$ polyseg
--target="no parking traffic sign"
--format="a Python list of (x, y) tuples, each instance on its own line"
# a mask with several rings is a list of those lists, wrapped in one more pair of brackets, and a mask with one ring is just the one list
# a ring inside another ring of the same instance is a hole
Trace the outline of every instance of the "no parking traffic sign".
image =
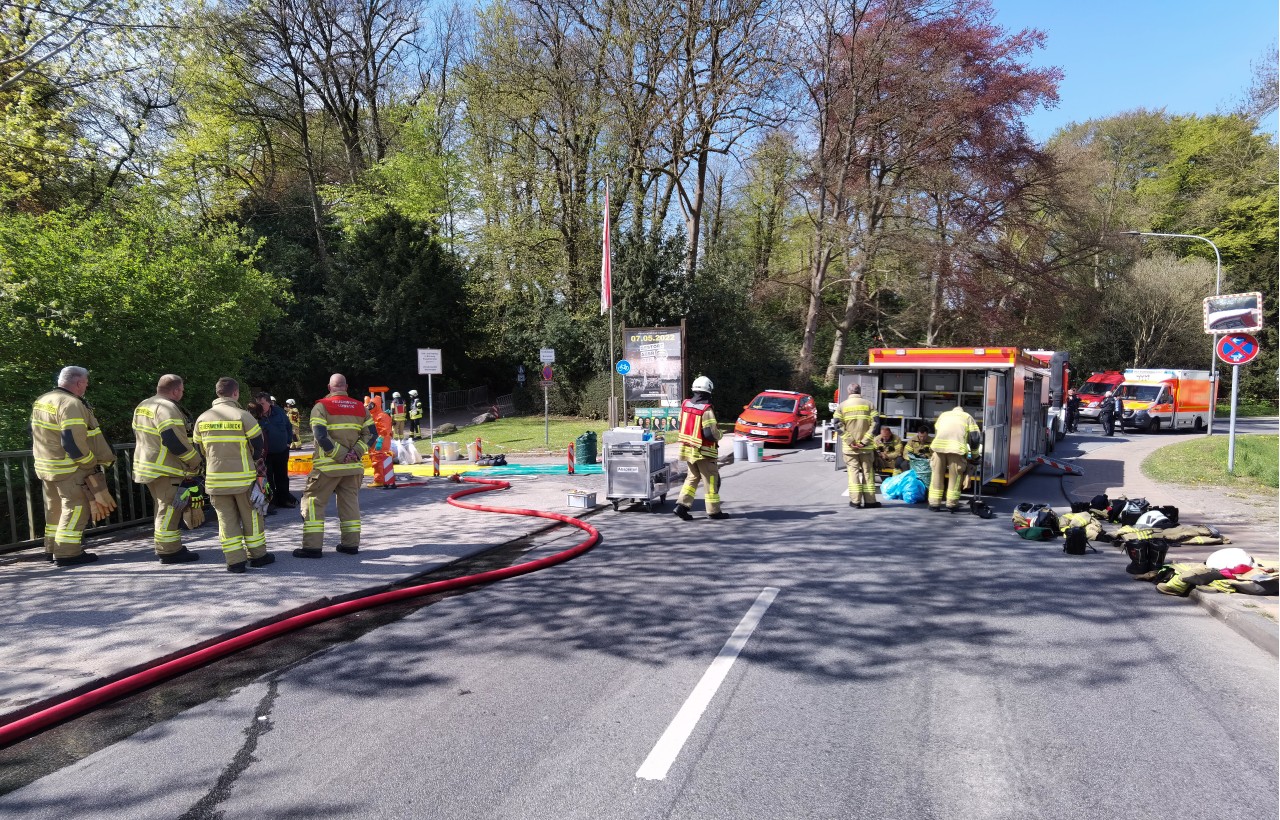
[(1231, 365), (1243, 365), (1254, 359), (1258, 355), (1260, 348), (1258, 341), (1253, 335), (1246, 333), (1235, 333), (1223, 336), (1216, 345), (1216, 351), (1219, 358), (1224, 362)]

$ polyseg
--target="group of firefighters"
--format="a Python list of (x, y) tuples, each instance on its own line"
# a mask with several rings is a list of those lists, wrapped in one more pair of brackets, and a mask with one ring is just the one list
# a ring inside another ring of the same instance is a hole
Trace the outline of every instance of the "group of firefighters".
[[(267, 510), (266, 440), (258, 420), (240, 404), (240, 384), (229, 376), (217, 380), (213, 405), (192, 422), (180, 404), (186, 388), (180, 375), (161, 375), (155, 395), (138, 404), (131, 423), (136, 437), (132, 480), (146, 485), (155, 503), (154, 545), (160, 563), (183, 564), (200, 558), (182, 543), (179, 525), (203, 522), (202, 508), (207, 499), (217, 513), (220, 545), (229, 572), (243, 573), (250, 567), (265, 567), (276, 560), (267, 550), (264, 517)], [(43, 486), (45, 522), (44, 545), (47, 558), (61, 567), (91, 563), (99, 557), (83, 549), (82, 540), (87, 524), (109, 516), (116, 506), (102, 470), (116, 460), (90, 405), (84, 399), (90, 381), (87, 369), (70, 365), (60, 372), (57, 387), (34, 401), (31, 418), (35, 471)], [(336, 373), (329, 379), (327, 395), (312, 407), (309, 421), (315, 444), (313, 463), (300, 504), (304, 521), (302, 543), (292, 554), (299, 558), (322, 558), (325, 526), (324, 511), (331, 497), (336, 496), (340, 536), (337, 551), (351, 555), (360, 551), (361, 521), (358, 494), (365, 473), (362, 459), (375, 443), (376, 433), (369, 410), (361, 400), (348, 396), (346, 377)], [(291, 423), (299, 424), (294, 401), (288, 400)]]
[[(861, 387), (853, 384), (848, 395), (838, 406), (834, 417), (841, 432), (842, 454), (848, 470), (849, 506), (858, 509), (879, 508), (874, 480), (876, 469), (887, 471), (910, 469), (909, 457), (929, 459), (932, 472), (928, 493), (929, 510), (958, 512), (965, 478), (982, 457), (982, 437), (976, 421), (960, 405), (941, 414), (936, 421), (932, 439), (924, 429), (917, 430), (911, 442), (905, 444), (888, 426), (881, 426), (877, 436), (878, 414), (872, 404), (861, 396)], [(705, 502), (709, 519), (725, 519), (731, 517), (721, 509), (718, 443), (721, 437), (710, 399), (715, 386), (709, 378), (700, 375), (692, 384), (692, 397), (682, 402), (679, 420), (679, 459), (688, 464), (688, 473), (673, 513), (689, 521), (697, 487), (705, 480)]]

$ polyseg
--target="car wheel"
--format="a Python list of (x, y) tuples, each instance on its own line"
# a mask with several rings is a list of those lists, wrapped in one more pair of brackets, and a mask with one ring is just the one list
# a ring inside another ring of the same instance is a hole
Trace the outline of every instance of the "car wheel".
[(1206, 426), (1202, 417), (1196, 417), (1193, 426), (1193, 432), (1197, 434), (1202, 434), (1205, 432)]
[(1151, 422), (1149, 432), (1153, 434), (1158, 434), (1161, 430), (1161, 420), (1157, 418), (1153, 418)]

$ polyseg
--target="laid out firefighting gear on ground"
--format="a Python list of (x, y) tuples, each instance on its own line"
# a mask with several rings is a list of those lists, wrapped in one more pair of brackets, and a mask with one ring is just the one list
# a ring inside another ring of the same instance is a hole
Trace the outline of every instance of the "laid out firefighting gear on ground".
[(360, 401), (347, 395), (344, 380), (338, 383), (331, 382), (329, 394), (314, 405), (311, 414), (311, 425), (316, 444), (316, 456), (302, 497), (301, 508), (304, 520), (302, 547), (293, 552), (296, 557), (319, 558), (322, 554), (324, 542), (325, 510), (331, 497), (336, 496), (340, 534), (339, 550), (351, 553), (358, 552), (361, 536), (361, 520), (358, 494), (363, 478), (362, 456), (372, 448), (377, 435), (371, 415)]
[(1114, 541), (1121, 543), (1155, 537), (1160, 537), (1174, 544), (1191, 545), (1209, 545), (1226, 544), (1231, 542), (1217, 528), (1210, 525), (1201, 525), (1184, 524), (1172, 527), (1157, 528), (1143, 528), (1135, 526), (1122, 526), (1113, 533)]
[(286, 402), (286, 414), (293, 432), (293, 438), (289, 445), (289, 450), (296, 450), (301, 448), (301, 412), (297, 409), (295, 400), (289, 398)]
[(973, 418), (962, 408), (958, 406), (941, 414), (934, 425), (935, 435), (931, 443), (931, 477), (928, 500), (929, 508), (936, 511), (941, 510), (944, 500), (947, 510), (958, 511), (963, 482), (970, 462), (980, 462), (982, 451), (982, 439), (980, 429)]
[(688, 473), (673, 513), (685, 520), (691, 520), (690, 512), (695, 499), (697, 488), (705, 480), (706, 486), (704, 498), (708, 515), (712, 519), (729, 518), (722, 510), (720, 492), (721, 481), (718, 459), (718, 445), (721, 435), (711, 403), (711, 392), (715, 387), (709, 378), (702, 376), (694, 380), (692, 397), (682, 402), (679, 418), (679, 460), (688, 463)]
[(265, 453), (265, 440), (257, 420), (240, 405), (236, 397), (221, 396), (196, 419), (193, 440), (202, 452), (206, 461), (205, 490), (217, 514), (220, 544), (229, 571), (242, 573), (249, 562), (260, 565), (267, 555), (264, 517), (250, 502), (250, 491), (261, 475), (260, 465)]
[[(114, 455), (102, 432), (90, 405), (79, 395), (64, 387), (59, 387), (35, 399), (31, 419), (35, 471), (43, 486), (45, 522), (44, 543), (47, 556), (63, 567), (96, 560), (96, 555), (83, 551), (83, 533), (92, 514), (92, 504), (97, 503), (100, 509), (104, 499), (92, 498), (85, 481), (100, 468), (114, 463)], [(82, 382), (75, 382), (87, 386), (87, 375)]]
[(1058, 521), (1060, 532), (1065, 536), (1069, 528), (1082, 528), (1085, 532), (1088, 541), (1110, 541), (1110, 538), (1104, 538), (1105, 532), (1102, 524), (1097, 517), (1086, 511), (1084, 512), (1074, 512), (1059, 514)]
[(400, 439), (404, 437), (405, 424), (407, 417), (407, 407), (399, 392), (394, 392), (392, 395), (391, 410), (390, 414), (393, 424), (393, 434), (395, 439)]
[(408, 409), (409, 429), (411, 434), (415, 439), (420, 437), (421, 422), (423, 415), (423, 406), (418, 394), (418, 390), (410, 390), (408, 394), (410, 398)]
[(159, 558), (184, 552), (180, 530), (183, 512), (174, 501), (179, 488), (187, 478), (198, 473), (203, 466), (203, 459), (190, 439), (189, 428), (191, 421), (185, 410), (172, 398), (158, 394), (142, 401), (135, 409), (132, 422), (136, 444), (133, 461), (133, 481), (146, 485), (156, 505), (153, 532), (155, 552)]
[(1208, 563), (1214, 559), (1212, 555), (1205, 563), (1175, 563), (1165, 565), (1154, 571), (1135, 576), (1135, 580), (1155, 581), (1157, 590), (1164, 594), (1181, 597), (1187, 597), (1194, 588), (1211, 593), (1238, 593), (1260, 595), (1275, 595), (1280, 584), (1280, 574), (1274, 565), (1259, 565), (1247, 556), (1245, 561), (1234, 566), (1215, 566)]
[(861, 397), (861, 386), (854, 384), (850, 389), (849, 394), (837, 407), (834, 416), (837, 428), (840, 432), (841, 451), (848, 473), (849, 506), (858, 508), (878, 507), (874, 479), (875, 446), (873, 441), (878, 415), (870, 403)]
[(879, 435), (874, 438), (875, 470), (888, 472), (908, 470), (910, 466), (905, 457), (905, 447), (903, 441), (887, 427), (883, 427)]

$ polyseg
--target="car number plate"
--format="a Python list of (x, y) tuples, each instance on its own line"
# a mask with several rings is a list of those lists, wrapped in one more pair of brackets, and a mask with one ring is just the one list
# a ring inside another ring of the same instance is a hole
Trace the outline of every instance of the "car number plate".
[(768, 431), (761, 429), (753, 429), (750, 434), (761, 436), (768, 436)]

